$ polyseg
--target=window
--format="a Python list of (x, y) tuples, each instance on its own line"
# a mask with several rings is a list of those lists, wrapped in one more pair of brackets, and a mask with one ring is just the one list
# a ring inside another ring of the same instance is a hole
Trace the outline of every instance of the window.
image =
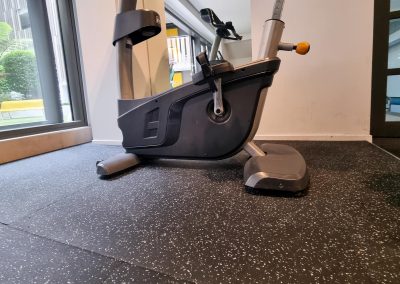
[(7, 138), (24, 135), (87, 125), (82, 93), (81, 76), (72, 3), (68, 0), (0, 0), (0, 138)]
[(400, 9), (400, 0), (391, 0), (390, 7), (390, 12), (399, 11)]

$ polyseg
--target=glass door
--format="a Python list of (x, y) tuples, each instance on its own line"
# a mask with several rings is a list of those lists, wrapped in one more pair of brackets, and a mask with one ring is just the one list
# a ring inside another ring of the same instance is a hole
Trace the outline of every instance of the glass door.
[(371, 132), (374, 137), (400, 137), (400, 0), (375, 0), (374, 46), (373, 78), (372, 87), (372, 105)]

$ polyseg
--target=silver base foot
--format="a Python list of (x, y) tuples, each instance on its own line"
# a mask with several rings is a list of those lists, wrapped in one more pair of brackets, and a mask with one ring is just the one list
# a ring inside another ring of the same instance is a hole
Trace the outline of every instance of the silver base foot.
[(292, 147), (284, 145), (267, 143), (260, 147), (263, 152), (268, 153), (265, 155), (255, 155), (247, 161), (244, 170), (244, 175), (246, 186), (252, 188), (256, 189), (275, 190), (293, 192), (298, 192), (306, 189), (309, 184), (309, 176), (304, 158), (299, 152)]

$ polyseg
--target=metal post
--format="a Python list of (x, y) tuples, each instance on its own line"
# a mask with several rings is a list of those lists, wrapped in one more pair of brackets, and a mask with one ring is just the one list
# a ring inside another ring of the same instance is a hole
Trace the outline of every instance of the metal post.
[(28, 12), (29, 14), (35, 54), (37, 61), (38, 70), (44, 103), (44, 108), (47, 122), (53, 124), (63, 122), (63, 117), (57, 72), (51, 32), (47, 12), (46, 1), (27, 1)]
[(286, 0), (276, 0), (273, 10), (273, 12), (272, 19), (279, 20), (281, 19), (282, 14), (285, 1)]
[[(282, 15), (285, 0), (276, 0), (274, 5), (273, 14), (271, 19), (266, 21), (264, 27), (262, 38), (259, 51), (258, 58), (256, 59), (263, 60), (269, 58), (276, 57), (278, 52), (285, 24), (280, 20)], [(244, 150), (253, 157), (258, 157), (267, 155), (263, 150), (258, 147), (254, 142), (248, 141), (244, 147)], [(268, 89), (265, 89), (262, 94), (262, 102), (259, 103), (259, 107), (256, 115), (259, 117), (255, 120), (259, 123)], [(253, 132), (250, 139), (253, 139), (255, 132), (258, 128), (253, 126)]]
[(280, 44), (285, 24), (284, 22), (280, 20), (282, 13), (285, 0), (276, 0), (274, 7), (273, 14), (271, 19), (266, 21), (264, 25), (263, 33), (259, 51), (257, 59), (262, 60), (268, 58), (276, 57), (279, 49), (279, 44)]
[(119, 71), (118, 73), (120, 86), (120, 99), (134, 99), (133, 73), (132, 66), (132, 47), (129, 43), (127, 37), (117, 42), (118, 61)]
[(119, 0), (119, 13), (121, 13), (132, 10), (135, 10), (137, 5), (137, 0)]
[[(222, 93), (222, 79), (218, 79), (214, 81), (218, 90), (213, 93), (214, 107), (214, 111), (215, 115), (220, 116), (224, 115), (224, 109)], [(213, 61), (217, 59), (217, 56), (219, 48), (222, 38), (218, 35), (217, 34), (214, 40), (210, 54), (210, 61)]]
[(209, 57), (211, 61), (216, 60), (217, 58), (217, 56), (219, 48), (221, 41), (221, 37), (218, 35), (217, 35), (214, 40), (210, 54), (210, 57)]
[[(117, 47), (119, 72), (118, 73), (120, 85), (120, 99), (134, 99), (133, 71), (132, 68), (132, 45), (129, 38), (125, 38), (117, 42)], [(121, 13), (136, 9), (137, 0), (120, 0), (119, 7), (119, 13)]]
[(215, 80), (214, 80), (217, 87), (217, 89), (214, 93), (213, 91), (214, 108), (214, 112), (217, 116), (221, 116), (225, 113), (224, 106), (222, 92), (222, 80), (223, 79), (219, 78)]
[(267, 156), (266, 155), (266, 153), (262, 150), (253, 142), (249, 142), (245, 145), (244, 149), (247, 153), (253, 157)]

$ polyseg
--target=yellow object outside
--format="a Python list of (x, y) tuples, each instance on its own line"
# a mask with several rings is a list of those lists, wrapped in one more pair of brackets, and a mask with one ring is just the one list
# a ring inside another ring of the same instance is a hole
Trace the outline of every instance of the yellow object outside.
[(30, 100), (10, 101), (5, 101), (1, 103), (0, 112), (8, 112), (19, 111), (30, 110), (43, 109), (44, 107), (43, 100), (41, 99), (37, 99), (35, 100)]
[(172, 87), (175, 88), (182, 85), (183, 83), (183, 76), (181, 72), (176, 72), (173, 77)]
[(167, 37), (174, 37), (179, 35), (178, 29), (176, 28), (170, 28), (172, 29), (167, 29)]

